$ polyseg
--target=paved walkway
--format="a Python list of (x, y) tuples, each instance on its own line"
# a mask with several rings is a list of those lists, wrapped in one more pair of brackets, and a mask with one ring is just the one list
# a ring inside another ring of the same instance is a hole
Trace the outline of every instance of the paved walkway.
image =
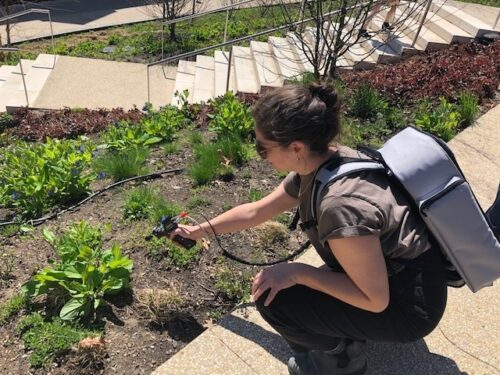
[[(145, 5), (147, 0), (58, 0), (27, 5), (26, 8), (50, 9), (52, 18), (54, 35), (58, 35), (125, 24), (133, 23), (155, 19), (154, 12), (150, 6)], [(12, 43), (47, 37), (51, 35), (47, 14), (33, 14), (17, 19), (12, 27), (11, 36)], [(498, 18), (500, 7), (488, 7), (451, 0), (444, 1), (465, 10), (473, 10), (485, 23), (494, 25)], [(226, 4), (226, 0), (199, 0), (194, 3), (196, 12), (200, 12), (221, 7)], [(186, 0), (186, 14), (192, 13), (193, 4), (191, 0)], [(0, 26), (0, 35), (4, 44), (6, 40), (5, 26)], [(19, 5), (12, 7), (11, 13), (25, 10), (23, 6)], [(258, 4), (259, 0), (247, 5), (254, 6)], [(500, 27), (500, 20), (496, 26)], [(291, 3), (299, 0), (290, 0)]]
[[(399, 375), (404, 374), (419, 375), (442, 374), (451, 375), (489, 375), (500, 374), (500, 304), (498, 298), (500, 294), (500, 280), (491, 287), (474, 294), (465, 287), (460, 289), (449, 288), (449, 297), (447, 309), (443, 318), (436, 330), (422, 340), (410, 344), (368, 343), (369, 375)], [(206, 331), (155, 371), (152, 375), (251, 375), (287, 375), (286, 362), (291, 353), (279, 335), (263, 321), (253, 305), (249, 304), (239, 308)], [(478, 120), (476, 125), (467, 129), (449, 143), (483, 208), (487, 208), (494, 199), (500, 176), (500, 104)], [(315, 252), (310, 250), (297, 261), (318, 265), (322, 264)]]

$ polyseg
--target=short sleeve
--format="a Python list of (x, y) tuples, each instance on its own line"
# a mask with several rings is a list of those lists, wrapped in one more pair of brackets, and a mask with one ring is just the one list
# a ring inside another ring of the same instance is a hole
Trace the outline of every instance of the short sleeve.
[(325, 243), (331, 239), (369, 235), (374, 234), (379, 235), (384, 225), (384, 217), (381, 210), (375, 204), (361, 197), (349, 196), (331, 196), (323, 199), (320, 205), (318, 215), (318, 233), (321, 243)]
[(300, 177), (297, 173), (293, 172), (291, 172), (284, 178), (283, 183), (285, 192), (291, 196), (295, 198), (298, 198), (300, 189)]

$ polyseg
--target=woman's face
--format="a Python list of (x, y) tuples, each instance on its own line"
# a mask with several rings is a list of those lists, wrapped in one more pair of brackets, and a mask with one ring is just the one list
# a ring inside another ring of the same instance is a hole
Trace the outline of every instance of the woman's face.
[(292, 150), (291, 146), (283, 147), (277, 142), (266, 139), (258, 129), (255, 129), (256, 138), (255, 139), (255, 144), (257, 152), (261, 157), (263, 159), (270, 163), (277, 171), (293, 171), (296, 166), (297, 160), (296, 154)]

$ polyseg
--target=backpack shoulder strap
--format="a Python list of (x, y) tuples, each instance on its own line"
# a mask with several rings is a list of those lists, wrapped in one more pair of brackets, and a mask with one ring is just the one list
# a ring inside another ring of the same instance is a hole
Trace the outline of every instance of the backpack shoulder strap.
[(339, 179), (350, 174), (366, 170), (383, 170), (385, 169), (384, 165), (379, 162), (374, 160), (353, 158), (337, 158), (322, 166), (315, 174), (311, 198), (311, 211), (313, 219), (316, 223), (320, 196), (324, 189)]

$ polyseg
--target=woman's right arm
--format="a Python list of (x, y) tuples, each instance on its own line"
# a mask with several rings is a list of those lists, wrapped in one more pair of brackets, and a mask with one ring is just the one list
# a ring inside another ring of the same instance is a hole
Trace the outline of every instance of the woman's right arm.
[(282, 182), (273, 192), (258, 201), (244, 204), (235, 207), (210, 220), (211, 228), (207, 221), (197, 226), (191, 226), (181, 225), (171, 234), (171, 238), (175, 235), (197, 240), (203, 237), (208, 233), (213, 233), (213, 229), (218, 234), (234, 232), (253, 227), (264, 222), (281, 213), (298, 205), (298, 199), (291, 196), (286, 192)]

